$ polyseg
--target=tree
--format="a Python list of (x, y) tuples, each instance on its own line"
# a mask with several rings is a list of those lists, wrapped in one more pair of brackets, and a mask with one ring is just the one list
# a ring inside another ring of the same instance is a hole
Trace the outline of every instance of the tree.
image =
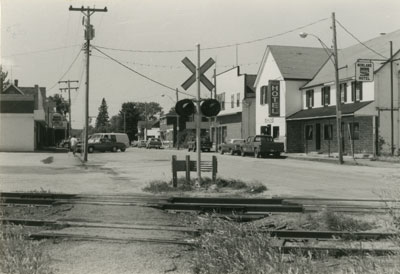
[(3, 70), (2, 66), (0, 64), (0, 93), (3, 93), (4, 89), (8, 86), (9, 82), (8, 78), (6, 81), (7, 75), (8, 77), (8, 72), (4, 71)]
[(59, 94), (55, 94), (54, 96), (50, 96), (48, 97), (49, 101), (51, 101), (55, 103), (56, 107), (56, 112), (64, 115), (69, 112), (69, 105), (67, 101)]
[(139, 109), (137, 103), (133, 102), (125, 102), (127, 103), (123, 103), (120, 111), (118, 116), (119, 118), (119, 122), (118, 124), (120, 128), (123, 128), (124, 118), (125, 114), (125, 118), (126, 132), (130, 140), (131, 141), (137, 139), (137, 132), (138, 132), (137, 128), (138, 122), (141, 118)]
[(144, 120), (156, 120), (158, 117), (162, 112), (162, 108), (159, 103), (155, 102), (146, 102), (144, 103), (140, 102), (135, 104), (137, 104), (138, 111), (139, 109), (141, 119)]
[(108, 132), (110, 129), (110, 125), (108, 111), (108, 107), (105, 98), (103, 98), (100, 107), (98, 108), (99, 112), (97, 117), (96, 119), (96, 123), (95, 127), (97, 132)]

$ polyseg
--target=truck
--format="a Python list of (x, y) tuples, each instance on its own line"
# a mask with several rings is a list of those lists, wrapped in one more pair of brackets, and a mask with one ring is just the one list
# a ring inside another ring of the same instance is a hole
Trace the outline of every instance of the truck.
[(284, 152), (284, 144), (280, 142), (274, 142), (273, 136), (263, 135), (257, 135), (255, 136), (251, 136), (247, 138), (245, 142), (241, 146), (241, 156), (250, 155), (254, 155), (255, 158), (264, 157), (271, 155), (276, 156), (274, 157), (279, 157), (282, 152)]
[(220, 144), (218, 148), (220, 153), (220, 154), (224, 154), (226, 152), (231, 154), (232, 155), (238, 154), (238, 156), (241, 152), (241, 145), (246, 141), (243, 139), (232, 139), (228, 141), (230, 142)]
[[(205, 151), (209, 152), (211, 150), (213, 142), (207, 137), (201, 137), (201, 151)], [(195, 138), (194, 138), (187, 142), (188, 150), (189, 151), (196, 151), (196, 142)]]

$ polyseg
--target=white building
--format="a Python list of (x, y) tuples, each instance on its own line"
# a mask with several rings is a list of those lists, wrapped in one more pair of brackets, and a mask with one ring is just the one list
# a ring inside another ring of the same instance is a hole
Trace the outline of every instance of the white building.
[(299, 89), (312, 79), (317, 72), (328, 59), (330, 53), (321, 48), (300, 47), (286, 46), (267, 46), (267, 47), (260, 66), (255, 83), (256, 99), (256, 134), (264, 134), (271, 135), (279, 141), (284, 142), (286, 147), (286, 138), (287, 134), (286, 125), (286, 118), (298, 111), (302, 109), (302, 97)]

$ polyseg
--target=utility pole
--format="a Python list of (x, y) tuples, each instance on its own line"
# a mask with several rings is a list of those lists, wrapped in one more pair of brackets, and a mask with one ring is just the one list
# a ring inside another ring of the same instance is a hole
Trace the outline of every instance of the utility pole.
[(65, 91), (68, 90), (68, 99), (69, 117), (69, 123), (68, 130), (69, 136), (72, 136), (72, 124), (71, 103), (71, 99), (70, 90), (73, 89), (78, 90), (78, 87), (72, 87), (71, 88), (70, 83), (77, 83), (80, 81), (74, 80), (68, 80), (64, 81), (60, 81), (57, 83), (67, 83), (67, 88), (60, 88), (61, 91)]
[(196, 164), (197, 176), (199, 184), (201, 184), (201, 131), (201, 125), (202, 117), (200, 105), (200, 87), (201, 89), (200, 78), (201, 73), (200, 68), (201, 68), (200, 53), (200, 44), (198, 44), (197, 47), (197, 52), (198, 58), (196, 74), (197, 82), (197, 97), (196, 104), (197, 114), (196, 119), (197, 117), (196, 128), (196, 136), (197, 162)]
[[(179, 116), (180, 115), (176, 114), (177, 122), (177, 127), (176, 125), (177, 132), (176, 136), (177, 140), (177, 148), (179, 151), (180, 133), (180, 121)], [(180, 101), (179, 100), (178, 94), (178, 90), (176, 87), (176, 102)]]
[(390, 108), (391, 114), (391, 156), (394, 156), (394, 124), (393, 105), (393, 43), (394, 42), (390, 41), (390, 82), (391, 80), (390, 87), (390, 95), (391, 101), (390, 99), (391, 104)]
[(103, 9), (97, 9), (88, 7), (86, 8), (82, 7), (80, 8), (73, 8), (72, 5), (69, 8), (70, 11), (79, 11), (83, 13), (85, 17), (86, 21), (85, 28), (85, 36), (86, 44), (85, 42), (86, 60), (86, 83), (85, 106), (85, 120), (84, 143), (84, 161), (87, 162), (88, 158), (88, 138), (89, 116), (89, 69), (90, 47), (90, 42), (94, 37), (94, 30), (93, 25), (90, 24), (90, 16), (97, 12), (107, 12), (107, 6)]
[(146, 121), (148, 121), (147, 116), (147, 104), (145, 101), (145, 127), (144, 136), (144, 140), (147, 141), (147, 126), (148, 122)]
[(332, 25), (333, 37), (334, 59), (335, 75), (336, 97), (336, 111), (337, 133), (337, 138), (338, 150), (339, 164), (343, 164), (342, 143), (342, 132), (341, 127), (342, 129), (341, 120), (341, 97), (340, 90), (339, 73), (337, 45), (336, 34), (336, 27), (335, 14), (333, 11), (332, 16)]

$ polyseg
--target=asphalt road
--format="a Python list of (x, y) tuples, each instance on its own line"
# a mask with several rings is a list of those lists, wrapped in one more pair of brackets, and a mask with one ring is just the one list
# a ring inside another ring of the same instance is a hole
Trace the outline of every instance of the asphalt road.
[[(170, 180), (172, 176), (171, 167), (171, 156), (176, 154), (179, 160), (183, 160), (189, 154), (192, 160), (196, 160), (196, 153), (185, 151), (129, 148), (126, 152), (89, 154), (89, 161), (86, 165), (82, 165), (78, 157), (73, 157), (71, 153), (67, 154), (56, 153), (52, 154), (40, 153), (0, 153), (0, 186), (3, 191), (32, 191), (47, 190), (56, 192), (77, 193), (137, 193), (152, 180)], [(264, 195), (323, 197), (328, 198), (352, 198), (379, 199), (383, 192), (394, 193), (396, 190), (400, 194), (400, 170), (397, 165), (388, 164), (387, 166), (372, 167), (360, 166), (339, 166), (333, 163), (316, 162), (279, 158), (256, 159), (251, 157), (245, 157), (207, 153), (202, 153), (202, 160), (211, 160), (212, 155), (217, 155), (218, 163), (218, 176), (226, 178), (237, 178), (249, 182), (256, 181), (266, 185), (269, 189)], [(49, 157), (53, 157), (53, 161), (49, 163), (42, 162)], [(212, 176), (205, 172), (202, 176)], [(197, 176), (193, 171), (192, 176)], [(184, 176), (183, 172), (178, 176)]]

